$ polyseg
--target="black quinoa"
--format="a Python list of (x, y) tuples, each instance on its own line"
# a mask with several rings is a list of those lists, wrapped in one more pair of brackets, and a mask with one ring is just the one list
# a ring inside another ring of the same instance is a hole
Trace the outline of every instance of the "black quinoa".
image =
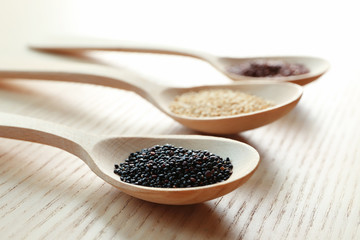
[(293, 76), (308, 73), (309, 71), (303, 64), (293, 63), (289, 63), (284, 61), (278, 60), (271, 60), (257, 59), (232, 66), (228, 69), (230, 73), (234, 73), (240, 75), (254, 77), (280, 77)]
[(208, 185), (227, 180), (232, 173), (233, 167), (229, 158), (224, 159), (216, 155), (205, 150), (191, 150), (180, 147), (175, 147), (169, 144), (161, 146), (158, 145), (135, 152), (130, 154), (124, 163), (115, 164), (114, 173), (120, 176), (120, 180), (128, 183), (150, 187), (169, 188), (179, 188), (203, 186)]

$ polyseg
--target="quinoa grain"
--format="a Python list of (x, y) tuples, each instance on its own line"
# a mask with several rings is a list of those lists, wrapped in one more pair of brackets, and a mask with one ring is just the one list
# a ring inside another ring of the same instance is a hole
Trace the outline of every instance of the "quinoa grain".
[(246, 113), (262, 110), (275, 105), (271, 102), (263, 99), (259, 97), (242, 92), (226, 89), (211, 89), (209, 90), (203, 90), (196, 92), (187, 92), (176, 97), (169, 107), (172, 112), (176, 114), (191, 117), (215, 117), (236, 115)]
[(240, 75), (252, 77), (285, 77), (299, 75), (308, 73), (309, 69), (302, 64), (296, 63), (290, 63), (280, 60), (274, 60), (258, 59), (256, 60), (250, 61), (242, 63), (232, 66), (228, 69), (229, 72)]
[(233, 167), (229, 158), (224, 159), (216, 155), (205, 150), (195, 150), (178, 147), (168, 144), (161, 146), (157, 145), (149, 148), (145, 148), (139, 151), (130, 154), (124, 163), (114, 164), (114, 173), (120, 176), (120, 180), (132, 184), (150, 187), (171, 188), (180, 188), (204, 186), (227, 180), (231, 176)]

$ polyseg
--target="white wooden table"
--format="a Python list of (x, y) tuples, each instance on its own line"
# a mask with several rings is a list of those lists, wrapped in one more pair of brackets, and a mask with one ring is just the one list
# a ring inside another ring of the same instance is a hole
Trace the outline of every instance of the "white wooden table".
[[(2, 1), (0, 3), (0, 58), (20, 58), (25, 55), (25, 44), (35, 38), (52, 34), (79, 34), (172, 45), (199, 49), (227, 56), (270, 55), (314, 55), (330, 60), (331, 70), (319, 80), (306, 86), (300, 103), (289, 115), (269, 125), (228, 137), (248, 143), (257, 149), (262, 157), (259, 168), (246, 184), (226, 196), (202, 204), (187, 206), (164, 206), (135, 199), (110, 186), (97, 177), (76, 157), (55, 148), (0, 138), (0, 239), (229, 239), (360, 239), (360, 131), (358, 126), (360, 122), (360, 81), (358, 24), (360, 20), (354, 1), (336, 3), (307, 1), (295, 4), (287, 1), (255, 1), (247, 3), (232, 1), (213, 3), (209, 1), (183, 1), (179, 3), (168, 1), (47, 1)], [(143, 99), (130, 92), (82, 84), (22, 80), (1, 80), (0, 85), (0, 111), (39, 118), (98, 134), (196, 134), (166, 116)], [(183, 57), (179, 57), (116, 53), (94, 53), (93, 56), (120, 66), (136, 70), (153, 81), (176, 86), (185, 86), (232, 82), (204, 62)]]

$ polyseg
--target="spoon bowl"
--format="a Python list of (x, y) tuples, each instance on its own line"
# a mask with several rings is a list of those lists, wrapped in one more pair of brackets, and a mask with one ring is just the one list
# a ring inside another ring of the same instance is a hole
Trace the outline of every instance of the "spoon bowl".
[[(143, 97), (170, 117), (191, 129), (203, 132), (217, 134), (231, 134), (259, 127), (274, 121), (283, 116), (296, 106), (302, 95), (302, 87), (295, 84), (280, 82), (258, 81), (249, 82), (245, 81), (230, 84), (182, 88), (176, 88), (164, 86), (149, 81), (131, 71), (97, 64), (80, 62), (70, 58), (66, 58), (66, 61), (47, 61), (36, 59), (22, 62), (18, 59), (11, 61), (8, 59), (4, 60), (0, 60), (0, 77), (7, 78), (38, 79), (74, 82), (94, 84), (126, 90), (133, 91)], [(197, 91), (205, 89), (215, 89), (213, 88), (239, 90), (255, 95), (274, 102), (275, 106), (259, 111), (250, 113), (231, 116), (204, 118), (196, 118), (178, 115), (170, 112), (169, 105), (177, 95), (189, 91)]]
[[(215, 56), (211, 54), (199, 51), (178, 48), (174, 47), (162, 46), (131, 42), (126, 42), (107, 39), (72, 37), (51, 37), (33, 42), (29, 45), (32, 49), (51, 52), (79, 52), (91, 50), (114, 51), (148, 53), (165, 54), (178, 55), (196, 58), (205, 61), (230, 78), (236, 81), (248, 80), (253, 81), (263, 80), (265, 79), (273, 81), (291, 82), (301, 85), (307, 84), (321, 77), (329, 68), (329, 63), (325, 60), (317, 57), (299, 56), (264, 56), (237, 58), (223, 57)], [(295, 63), (304, 65), (309, 71), (308, 73), (292, 76), (270, 77), (252, 77), (236, 74), (230, 71), (231, 67), (235, 66), (242, 63), (257, 59), (270, 60), (281, 60), (288, 63)]]
[[(185, 126), (201, 132), (205, 132), (215, 134), (231, 134), (259, 127), (270, 123), (280, 118), (285, 115), (296, 106), (300, 99), (303, 91), (301, 87), (297, 85), (289, 83), (263, 82), (250, 82), (248, 81), (229, 85), (221, 85), (203, 86), (188, 88), (168, 88), (162, 91), (159, 95), (161, 99), (159, 102), (168, 115)], [(195, 92), (210, 89), (228, 89), (254, 95), (270, 101), (274, 103), (274, 106), (269, 108), (258, 111), (236, 115), (204, 118), (188, 117), (172, 113), (169, 109), (169, 102), (173, 101), (174, 96), (180, 95), (191, 90)]]
[[(236, 189), (250, 177), (256, 168), (259, 162), (259, 156), (256, 150), (243, 143), (227, 139), (222, 138), (198, 136), (162, 136), (158, 137), (134, 137), (108, 138), (101, 141), (96, 144), (92, 152), (95, 159), (105, 159), (105, 161), (98, 162), (99, 168), (108, 173), (106, 176), (106, 181), (113, 185), (113, 186), (134, 197), (152, 202), (175, 205), (192, 204), (207, 201), (224, 195)], [(171, 144), (178, 147), (183, 147), (188, 149), (207, 150), (220, 156), (230, 158), (234, 167), (232, 175), (226, 181), (206, 186), (186, 188), (159, 188), (140, 186), (119, 181), (119, 177), (113, 173), (114, 163), (123, 162), (128, 155), (133, 152), (156, 145)]]
[[(228, 58), (224, 57), (216, 59), (217, 63), (212, 64), (222, 72), (226, 73), (227, 76), (234, 80), (249, 80), (253, 81), (266, 80), (279, 81), (295, 83), (299, 85), (305, 85), (319, 78), (328, 70), (329, 66), (328, 62), (320, 58), (315, 57), (303, 56), (268, 56), (264, 57), (259, 57), (237, 58)], [(234, 73), (230, 71), (230, 68), (237, 65), (255, 60), (255, 59), (270, 60), (281, 61), (292, 64), (301, 64), (305, 66), (309, 71), (308, 73), (290, 76), (268, 77), (256, 77), (246, 76)]]
[[(97, 136), (88, 134), (74, 129), (40, 120), (11, 114), (0, 113), (0, 137), (22, 140), (44, 144), (60, 148), (69, 152), (77, 156), (85, 162), (93, 172), (105, 181), (131, 196), (148, 201), (157, 203), (175, 205), (183, 205), (199, 203), (220, 197), (236, 189), (248, 179), (253, 174), (259, 163), (259, 155), (255, 149), (244, 143), (224, 138), (192, 135), (188, 136), (174, 135), (170, 136), (118, 137)], [(222, 182), (206, 186), (187, 188), (160, 188), (148, 187), (131, 184), (121, 181), (119, 176), (114, 174), (114, 165), (125, 161), (129, 154), (155, 145), (163, 145), (165, 144), (171, 144), (178, 147), (197, 150), (207, 150), (224, 158), (229, 157), (233, 165), (233, 172), (229, 179)]]

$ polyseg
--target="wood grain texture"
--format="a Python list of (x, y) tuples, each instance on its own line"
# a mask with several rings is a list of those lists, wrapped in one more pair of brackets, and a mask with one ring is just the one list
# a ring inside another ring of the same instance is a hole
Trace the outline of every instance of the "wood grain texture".
[[(119, 14), (120, 5), (113, 3), (107, 6), (90, 2), (86, 12), (82, 7), (84, 3), (39, 1), (32, 7), (24, 0), (24, 8), (20, 9), (17, 1), (0, 2), (0, 9), (6, 9), (0, 17), (1, 34), (0, 48), (3, 58), (7, 54), (21, 54), (27, 36), (48, 33), (57, 26), (58, 32), (85, 32), (138, 39), (188, 45), (192, 48), (201, 47), (227, 54), (249, 55), (254, 54), (264, 55), (290, 53), (319, 55), (331, 61), (331, 70), (320, 79), (306, 86), (303, 96), (297, 107), (282, 119), (258, 129), (237, 134), (228, 137), (250, 144), (260, 152), (261, 162), (257, 170), (247, 183), (228, 195), (202, 204), (186, 206), (169, 206), (150, 203), (133, 198), (110, 186), (97, 177), (76, 157), (55, 148), (0, 138), (0, 239), (360, 239), (360, 130), (358, 126), (360, 121), (360, 72), (358, 66), (359, 38), (352, 33), (360, 20), (355, 7), (348, 3), (340, 7), (332, 3), (323, 4), (305, 1), (295, 13), (286, 1), (275, 1), (284, 6), (283, 10), (269, 9), (268, 3), (262, 2), (266, 11), (258, 8), (258, 3), (248, 3), (242, 7), (244, 16), (239, 16), (239, 6), (215, 6), (210, 3), (206, 6), (223, 14), (224, 20), (216, 18), (224, 28), (218, 28), (219, 23), (208, 10), (202, 12), (204, 18), (213, 23), (208, 30), (205, 26), (202, 36), (196, 34), (199, 30), (198, 13), (190, 9), (201, 9), (200, 3), (179, 5), (175, 12), (165, 1), (162, 6), (178, 20), (170, 21), (176, 29), (161, 35), (161, 28), (143, 28), (144, 32), (131, 30), (147, 24), (128, 15)], [(133, 93), (104, 87), (69, 83), (17, 80), (0, 80), (0, 111), (35, 117), (98, 134), (196, 134), (166, 116), (147, 102)], [(230, 82), (204, 63), (179, 57), (92, 53), (103, 60), (134, 69), (142, 68), (141, 72), (150, 78), (157, 78), (159, 82), (180, 86)], [(247, 19), (253, 20), (243, 30), (262, 40), (243, 38), (243, 34), (231, 32), (238, 23)], [(263, 26), (263, 19), (268, 19), (269, 24), (279, 24), (288, 30), (264, 29), (265, 33), (251, 30)], [(160, 10), (149, 15), (141, 11), (151, 24), (161, 24), (164, 20)], [(130, 28), (124, 25), (121, 33), (113, 33), (109, 26), (115, 26), (127, 18), (134, 21)], [(254, 19), (250, 10), (256, 8), (265, 18)], [(308, 37), (297, 34), (304, 26), (314, 36)], [(138, 10), (137, 1), (127, 6), (124, 10)], [(93, 13), (99, 9), (105, 18), (94, 18)], [(180, 34), (193, 34), (196, 38), (180, 38)], [(264, 34), (271, 35), (274, 31), (278, 37), (263, 39)], [(180, 67), (182, 70), (172, 78), (167, 77)], [(178, 14), (190, 8), (186, 19)], [(333, 18), (334, 13), (344, 14), (342, 18)], [(188, 23), (188, 28), (181, 28), (183, 23)], [(301, 10), (307, 11), (305, 19)], [(240, 39), (245, 46), (238, 46)], [(325, 27), (319, 32), (318, 26)]]

